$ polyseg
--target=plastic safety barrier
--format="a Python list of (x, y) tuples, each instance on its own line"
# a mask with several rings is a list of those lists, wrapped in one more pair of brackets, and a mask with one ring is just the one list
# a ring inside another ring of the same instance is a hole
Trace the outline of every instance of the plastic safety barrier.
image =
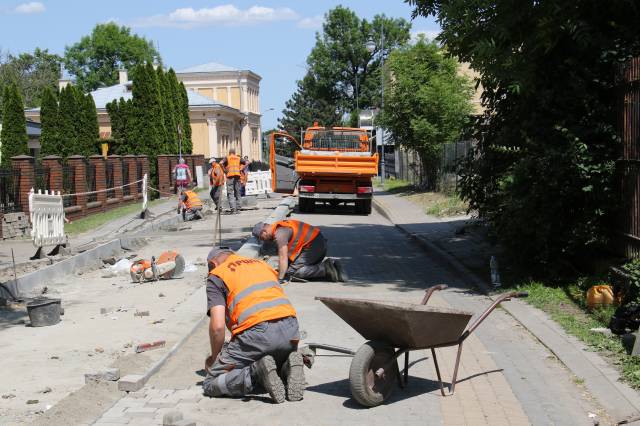
[(32, 188), (29, 195), (29, 202), (30, 218), (32, 226), (31, 235), (33, 243), (35, 247), (41, 247), (49, 245), (61, 245), (67, 242), (64, 230), (64, 225), (65, 217), (62, 197), (59, 191), (56, 195), (53, 190), (49, 193), (39, 190), (36, 194)]
[(245, 188), (245, 195), (255, 195), (269, 193), (273, 192), (271, 185), (272, 181), (271, 170), (265, 171), (249, 172), (247, 178), (247, 182)]

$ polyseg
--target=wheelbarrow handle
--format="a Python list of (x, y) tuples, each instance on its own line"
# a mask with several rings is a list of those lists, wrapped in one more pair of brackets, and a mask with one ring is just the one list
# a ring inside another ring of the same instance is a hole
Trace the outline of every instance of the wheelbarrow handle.
[(421, 302), (422, 305), (426, 305), (432, 294), (436, 291), (444, 290), (444, 289), (448, 288), (448, 285), (444, 284), (437, 284), (439, 285), (432, 286), (425, 290), (425, 294)]
[(494, 301), (473, 323), (462, 335), (459, 340), (461, 342), (476, 329), (499, 304), (512, 298), (519, 298), (528, 297), (528, 292), (524, 291), (511, 291), (513, 292), (504, 293), (497, 297)]

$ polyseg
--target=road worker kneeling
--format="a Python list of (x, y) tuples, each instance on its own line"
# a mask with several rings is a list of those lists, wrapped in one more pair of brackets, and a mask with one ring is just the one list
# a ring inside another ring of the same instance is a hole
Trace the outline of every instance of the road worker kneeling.
[(290, 219), (268, 224), (260, 222), (253, 227), (252, 234), (258, 239), (264, 241), (276, 241), (279, 259), (279, 279), (283, 280), (287, 276), (304, 279), (327, 279), (334, 282), (340, 281), (345, 282), (348, 278), (341, 265), (338, 261), (326, 257), (327, 249), (327, 241), (322, 234), (319, 228), (297, 220)]
[(203, 203), (195, 192), (190, 190), (182, 190), (180, 193), (178, 205), (178, 212), (182, 214), (184, 221), (190, 221), (196, 219), (202, 219), (202, 213)]
[[(207, 282), (207, 312), (210, 317), (209, 331), (211, 354), (205, 361), (207, 376), (203, 382), (204, 393), (208, 396), (242, 396), (252, 393), (263, 387), (277, 404), (283, 402), (286, 396), (290, 401), (302, 400), (305, 384), (302, 355), (296, 351), (300, 337), (296, 312), (279, 284), (276, 271), (263, 261), (239, 256), (228, 248), (214, 247), (208, 255), (209, 276)], [(231, 340), (225, 345), (225, 324), (232, 334)]]

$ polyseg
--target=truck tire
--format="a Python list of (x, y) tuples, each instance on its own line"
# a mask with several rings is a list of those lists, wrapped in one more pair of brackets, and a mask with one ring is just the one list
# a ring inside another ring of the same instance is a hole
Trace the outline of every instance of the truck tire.
[(357, 214), (366, 215), (367, 215), (371, 214), (372, 208), (372, 202), (371, 198), (366, 200), (360, 200), (356, 201), (355, 205)]
[(394, 349), (385, 343), (378, 341), (369, 341), (362, 345), (355, 354), (350, 367), (349, 375), (350, 389), (353, 397), (357, 402), (366, 407), (374, 407), (383, 403), (390, 395), (397, 380), (398, 372), (398, 367), (397, 362), (393, 361), (391, 365), (381, 378), (376, 375), (376, 371), (386, 365), (393, 359), (394, 353)]
[(312, 213), (314, 209), (315, 205), (315, 201), (312, 199), (304, 198), (300, 198), (299, 201), (299, 211), (302, 213)]

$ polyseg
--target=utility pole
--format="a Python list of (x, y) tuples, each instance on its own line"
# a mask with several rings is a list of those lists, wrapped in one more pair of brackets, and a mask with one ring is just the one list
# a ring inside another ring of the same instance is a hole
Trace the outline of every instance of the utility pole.
[[(381, 104), (380, 113), (382, 113), (384, 106), (384, 27), (382, 22), (381, 25)], [(380, 141), (382, 145), (381, 152), (381, 182), (384, 187), (385, 179), (385, 149), (384, 130), (382, 126), (379, 127), (380, 133)]]

